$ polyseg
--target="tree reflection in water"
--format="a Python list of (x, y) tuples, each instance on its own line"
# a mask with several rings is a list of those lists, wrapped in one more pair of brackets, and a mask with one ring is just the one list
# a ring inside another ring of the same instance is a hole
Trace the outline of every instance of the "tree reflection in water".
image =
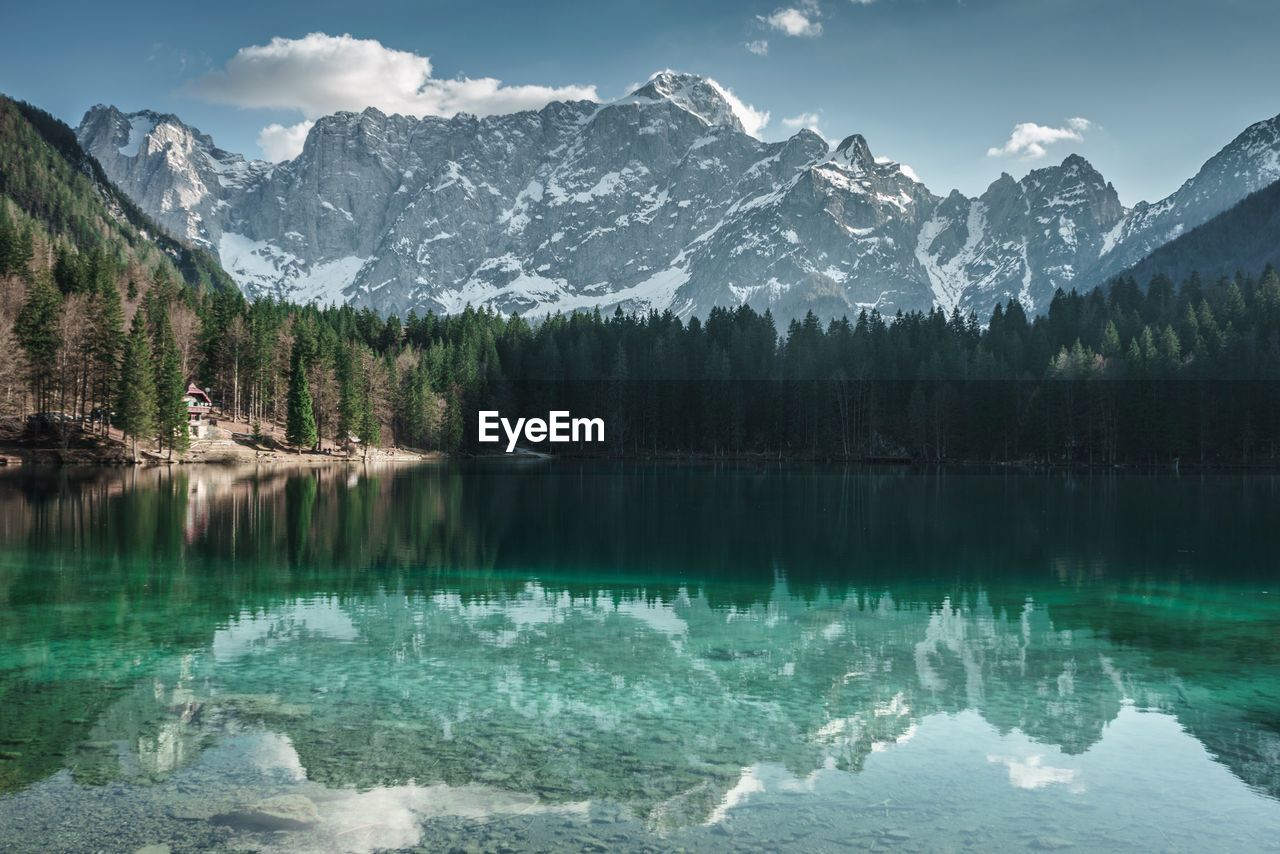
[[(1276, 480), (863, 473), (823, 468), (744, 469), (477, 464), (472, 466), (22, 473), (0, 479), (0, 792), (0, 824), (17, 840), (52, 811), (73, 810), (88, 835), (132, 810), (152, 817), (126, 829), (199, 845), (268, 838), (275, 847), (404, 848), (431, 838), (644, 846), (666, 836), (731, 847), (727, 827), (782, 846), (831, 841), (964, 843), (943, 805), (966, 795), (998, 817), (1010, 791), (1026, 793), (1026, 820), (1050, 843), (1088, 819), (1096, 844), (1118, 844), (1134, 825), (1111, 802), (1126, 783), (1161, 774), (1172, 791), (1163, 808), (1210, 811), (1196, 829), (1213, 837), (1212, 810), (1252, 808), (1256, 819), (1234, 827), (1242, 839), (1277, 830), (1280, 783), (1280, 611), (1267, 583), (1279, 535), (1260, 522), (1277, 492)], [(1205, 766), (1230, 773), (1204, 798)], [(994, 820), (974, 844), (1007, 843)], [(776, 810), (804, 796), (805, 810)]]

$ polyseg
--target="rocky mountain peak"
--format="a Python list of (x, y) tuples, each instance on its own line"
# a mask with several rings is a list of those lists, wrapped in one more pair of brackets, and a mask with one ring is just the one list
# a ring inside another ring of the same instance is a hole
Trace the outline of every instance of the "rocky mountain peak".
[(1071, 154), (1059, 165), (1033, 170), (1019, 183), (1033, 205), (1044, 204), (1057, 209), (1077, 207), (1105, 207), (1104, 219), (1113, 220), (1124, 214), (1113, 186), (1084, 158), (1077, 154)]
[(830, 145), (821, 135), (807, 128), (802, 128), (785, 141), (783, 145), (782, 158), (789, 162), (808, 164), (815, 161), (825, 160), (828, 156), (830, 151)]
[(1104, 244), (1097, 275), (1100, 280), (1125, 270), (1155, 250), (1238, 203), (1247, 196), (1280, 180), (1280, 115), (1249, 126), (1207, 161), (1198, 172), (1168, 197), (1154, 203), (1141, 202), (1128, 211)]
[(666, 70), (614, 103), (556, 102), (534, 111), (503, 115), (412, 118), (370, 109), (318, 119), (299, 158), (276, 166), (220, 151), (207, 136), (168, 115), (98, 106), (87, 112), (77, 136), (117, 185), (173, 233), (212, 248), (247, 295), (363, 305), (382, 312), (457, 312), (470, 305), (537, 315), (579, 309), (670, 310), (682, 316), (703, 315), (713, 306), (749, 304), (782, 320), (813, 310), (830, 317), (874, 307), (886, 313), (939, 306), (984, 314), (1012, 298), (1030, 312), (1046, 306), (1057, 288), (1091, 287), (1138, 258), (1280, 176), (1280, 119), (1253, 125), (1168, 199), (1124, 211), (1113, 188), (1085, 158), (1075, 155), (1017, 180), (1005, 173), (979, 197), (933, 194), (907, 166), (875, 157), (863, 135), (849, 135), (835, 148), (813, 131), (801, 130), (782, 142), (764, 142), (745, 133), (741, 103), (713, 80)]
[(1188, 184), (1194, 182), (1215, 187), (1235, 179), (1244, 179), (1251, 188), (1250, 192), (1260, 189), (1280, 179), (1280, 115), (1249, 126), (1209, 160)]
[(837, 147), (835, 151), (831, 156), (832, 161), (843, 167), (859, 174), (871, 171), (876, 163), (866, 140), (861, 134), (854, 134), (845, 138)]
[(1028, 177), (1036, 176), (1036, 179), (1061, 183), (1077, 183), (1100, 186), (1105, 186), (1107, 183), (1101, 174), (1089, 161), (1080, 155), (1074, 153), (1067, 156), (1060, 165), (1045, 167), (1031, 172)]
[(669, 101), (701, 119), (709, 125), (727, 127), (739, 132), (746, 132), (725, 90), (712, 80), (697, 75), (664, 70), (656, 74), (646, 83), (631, 94), (632, 98)]

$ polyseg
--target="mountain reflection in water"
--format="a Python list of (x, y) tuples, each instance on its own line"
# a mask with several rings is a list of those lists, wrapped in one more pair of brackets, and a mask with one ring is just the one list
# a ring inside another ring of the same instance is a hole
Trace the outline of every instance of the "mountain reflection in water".
[(132, 849), (150, 843), (363, 851), (420, 846), (788, 847), (901, 846), (1264, 847), (1280, 833), (1280, 606), (1272, 590), (1279, 534), (1266, 524), (1280, 488), (1277, 479), (874, 474), (820, 468), (746, 469), (479, 464), (461, 467), (26, 472), (0, 477), (0, 849)]

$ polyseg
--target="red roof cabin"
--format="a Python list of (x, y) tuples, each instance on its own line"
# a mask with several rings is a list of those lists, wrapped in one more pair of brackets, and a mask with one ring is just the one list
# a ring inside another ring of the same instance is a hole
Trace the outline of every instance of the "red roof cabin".
[(212, 410), (212, 401), (208, 394), (194, 383), (190, 383), (184, 396), (184, 401), (187, 406), (189, 419), (196, 419), (206, 415)]

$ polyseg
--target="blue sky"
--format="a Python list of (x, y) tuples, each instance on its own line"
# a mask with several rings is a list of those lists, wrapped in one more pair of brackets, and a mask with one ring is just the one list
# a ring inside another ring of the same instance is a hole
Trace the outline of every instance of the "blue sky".
[(73, 124), (95, 102), (173, 112), (210, 134), (223, 147), (253, 156), (286, 154), (315, 115), (366, 101), (418, 111), (501, 111), (562, 95), (620, 96), (655, 70), (670, 68), (709, 75), (769, 120), (758, 135), (777, 140), (810, 123), (831, 140), (863, 132), (875, 153), (908, 163), (935, 192), (979, 193), (1004, 170), (1016, 175), (1080, 152), (1114, 183), (1125, 203), (1165, 196), (1248, 123), (1280, 113), (1280, 73), (1274, 61), (1280, 2), (1259, 0), (808, 0), (710, 2), (662, 0), (501, 2), (430, 0), (189, 4), (143, 0), (127, 4), (25, 3), (5, 11), (6, 47), (0, 54), (0, 91), (44, 107)]

